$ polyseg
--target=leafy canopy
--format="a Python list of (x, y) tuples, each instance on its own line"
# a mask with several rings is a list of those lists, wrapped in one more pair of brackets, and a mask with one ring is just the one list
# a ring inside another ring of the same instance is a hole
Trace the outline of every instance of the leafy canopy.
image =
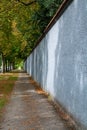
[(32, 50), (33, 46), (34, 47), (37, 40), (43, 32), (43, 31), (51, 19), (61, 3), (62, 3), (63, 0), (2, 0), (4, 1), (0, 1), (0, 53), (8, 60), (12, 61), (15, 59), (24, 59), (29, 55)]

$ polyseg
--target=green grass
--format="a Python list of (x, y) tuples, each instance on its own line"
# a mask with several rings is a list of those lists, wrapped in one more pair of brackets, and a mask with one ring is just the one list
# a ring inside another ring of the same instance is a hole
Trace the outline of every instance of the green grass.
[(3, 80), (7, 77), (4, 76), (0, 76), (0, 80)]
[(0, 98), (0, 110), (4, 107), (7, 101), (5, 97), (1, 97), (3, 98)]
[(7, 83), (3, 84), (2, 85), (2, 91), (4, 95), (9, 95), (13, 89), (14, 83), (12, 82), (8, 82), (10, 83), (5, 84)]
[(9, 74), (11, 73), (0, 75), (0, 114), (2, 110), (8, 101), (9, 98), (8, 97), (10, 96), (14, 86), (16, 79), (17, 81), (18, 75), (16, 74)]
[(11, 76), (7, 79), (10, 80), (17, 80), (17, 77)]

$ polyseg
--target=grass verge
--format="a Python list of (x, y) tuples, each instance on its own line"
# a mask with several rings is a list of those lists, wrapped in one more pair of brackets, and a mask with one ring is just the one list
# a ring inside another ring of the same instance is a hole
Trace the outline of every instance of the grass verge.
[(18, 74), (17, 73), (13, 74), (15, 73), (7, 73), (3, 74), (0, 74), (0, 117), (2, 115), (2, 111), (4, 107), (8, 101), (9, 97), (10, 96), (14, 86), (16, 79), (17, 81)]

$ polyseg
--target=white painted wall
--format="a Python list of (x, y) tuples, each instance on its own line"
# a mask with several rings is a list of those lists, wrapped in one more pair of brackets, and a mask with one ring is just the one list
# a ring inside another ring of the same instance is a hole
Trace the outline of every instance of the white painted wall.
[(87, 128), (87, 0), (74, 0), (68, 8), (63, 14), (60, 18), (50, 30), (46, 35), (41, 42), (36, 48), (32, 54), (27, 58), (27, 72), (31, 74), (36, 81), (41, 85), (43, 89), (49, 92), (52, 96), (56, 98), (56, 100), (60, 102), (67, 110), (69, 112), (81, 123)]

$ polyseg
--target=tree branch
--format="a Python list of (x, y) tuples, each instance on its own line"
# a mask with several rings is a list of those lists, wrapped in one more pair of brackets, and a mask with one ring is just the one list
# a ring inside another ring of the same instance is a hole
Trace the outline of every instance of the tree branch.
[(28, 6), (38, 1), (35, 0), (28, 3), (22, 2), (21, 0), (17, 0), (17, 1), (26, 6)]
[[(20, 0), (16, 0), (16, 2), (19, 2), (24, 5), (27, 6), (28, 6), (37, 2), (37, 0), (32, 1), (28, 3), (23, 2)], [(14, 8), (12, 7), (7, 6), (7, 8), (2, 10), (1, 9), (0, 7), (0, 13), (3, 13), (12, 9)], [(18, 3), (14, 3), (16, 4)]]

